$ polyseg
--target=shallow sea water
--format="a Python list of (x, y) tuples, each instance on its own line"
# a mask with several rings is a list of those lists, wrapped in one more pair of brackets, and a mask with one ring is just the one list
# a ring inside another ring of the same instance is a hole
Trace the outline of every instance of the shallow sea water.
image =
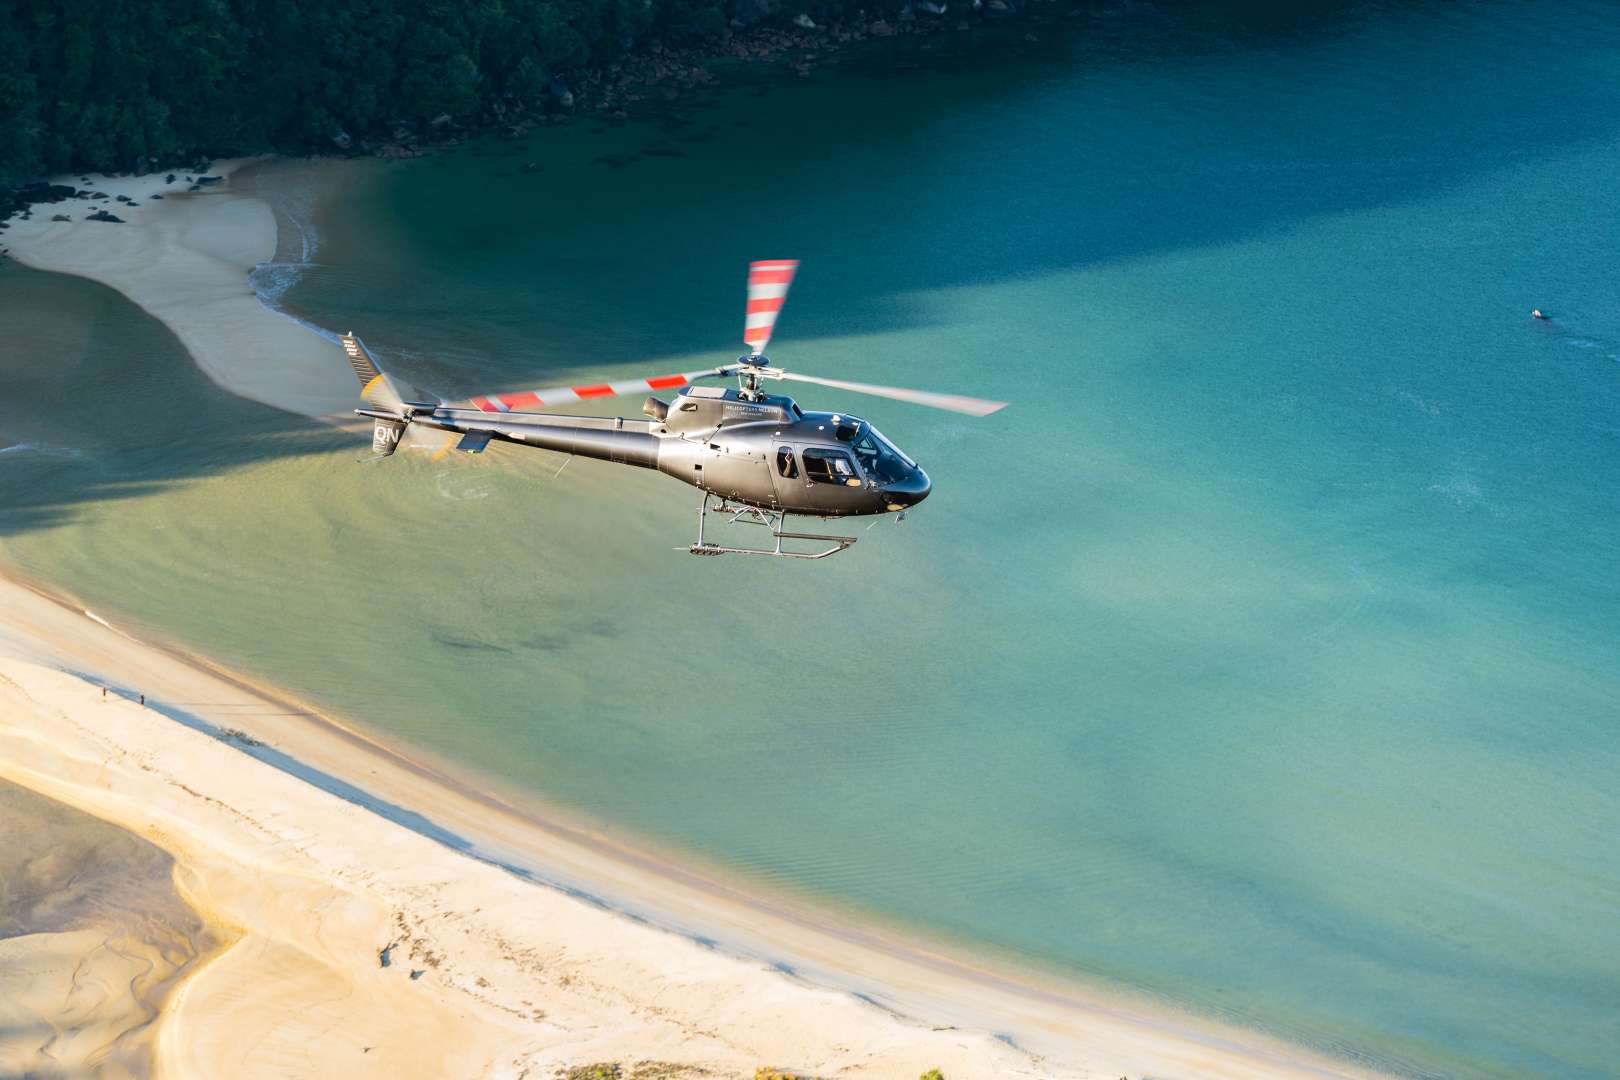
[(805, 372), (1005, 398), (1012, 407), (982, 421), (818, 391), (800, 402), (865, 414), (930, 470), (936, 493), (904, 523), (878, 522), (849, 553), (815, 565), (686, 557), (696, 497), (664, 477), (519, 450), (437, 462), (420, 453), (362, 467), (365, 442), (232, 398), (203, 381), (164, 329), (100, 287), (0, 266), (0, 444), (35, 444), (0, 452), (0, 543), (10, 561), (355, 718), (638, 835), (700, 852), (746, 874), (1413, 1075), (1599, 1077), (1620, 1061), (1620, 649), (1620, 496), (1610, 474), (1620, 434), (1620, 20), (1607, 4), (1347, 5), (1308, 19), (1102, 10), (1026, 49), (971, 63), (923, 51), (791, 83), (763, 79), (643, 124), (572, 126), (411, 162), (277, 167), (258, 182), (310, 216), (319, 249), (279, 302), (319, 326), (357, 330), (390, 365), (446, 395), (703, 367), (739, 352), (743, 263), (759, 256), (804, 260), (771, 355)]

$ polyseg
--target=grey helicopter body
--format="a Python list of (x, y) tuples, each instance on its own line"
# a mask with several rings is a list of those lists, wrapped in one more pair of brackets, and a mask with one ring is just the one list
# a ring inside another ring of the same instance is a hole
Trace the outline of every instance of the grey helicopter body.
[[(688, 549), (695, 554), (758, 554), (819, 559), (846, 549), (856, 538), (786, 531), (787, 514), (831, 518), (904, 512), (929, 496), (932, 482), (918, 464), (864, 420), (848, 414), (804, 411), (791, 397), (763, 392), (765, 379), (796, 379), (983, 415), (1000, 408), (1002, 403), (814, 378), (772, 367), (761, 351), (797, 263), (780, 261), (751, 264), (748, 342), (756, 351), (723, 368), (621, 382), (476, 397), (465, 408), (429, 399), (419, 391), (407, 396), (352, 333), (342, 338), (368, 407), (355, 412), (373, 419), (373, 454), (389, 456), (411, 426), (460, 435), (454, 449), (475, 454), (498, 441), (656, 470), (703, 491), (697, 542)], [(526, 411), (530, 406), (661, 389), (675, 389), (673, 400), (647, 396), (641, 419)], [(775, 542), (769, 548), (733, 547), (705, 542), (703, 525), (709, 513), (721, 513), (734, 523), (766, 526)], [(698, 378), (737, 375), (737, 388), (692, 385)], [(817, 542), (817, 551), (796, 551), (783, 542)], [(774, 302), (761, 334), (758, 311)]]

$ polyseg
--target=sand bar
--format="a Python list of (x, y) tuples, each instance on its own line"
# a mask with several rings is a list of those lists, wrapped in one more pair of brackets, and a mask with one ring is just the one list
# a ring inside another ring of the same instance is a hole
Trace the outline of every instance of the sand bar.
[[(259, 402), (312, 417), (351, 421), (356, 395), (353, 377), (337, 342), (262, 304), (247, 279), (254, 267), (276, 257), (278, 224), (271, 208), (264, 200), (231, 191), (228, 178), (254, 159), (215, 161), (209, 174), (226, 179), (191, 192), (186, 174), (154, 174), (136, 177), (61, 177), (52, 182), (107, 194), (107, 200), (71, 200), (32, 206), (30, 219), (13, 218), (0, 242), (17, 261), (33, 268), (83, 276), (117, 289), (165, 324), (178, 337), (204, 372), (223, 388)], [(102, 209), (122, 219), (122, 223), (89, 220), (89, 215)]]

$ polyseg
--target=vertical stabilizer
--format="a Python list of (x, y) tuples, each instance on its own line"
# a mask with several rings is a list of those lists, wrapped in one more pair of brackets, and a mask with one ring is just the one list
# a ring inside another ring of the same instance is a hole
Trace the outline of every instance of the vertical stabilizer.
[(362, 341), (351, 333), (342, 334), (341, 341), (361, 387), (361, 397), (363, 401), (377, 409), (397, 412), (405, 416), (404, 399), (390, 377), (381, 371)]

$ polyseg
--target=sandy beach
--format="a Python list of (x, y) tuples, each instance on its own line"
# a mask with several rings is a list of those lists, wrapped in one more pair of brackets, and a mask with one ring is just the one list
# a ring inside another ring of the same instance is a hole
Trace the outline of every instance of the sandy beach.
[[(959, 959), (908, 937), (784, 897), (757, 894), (721, 874), (608, 835), (554, 807), (509, 801), (444, 765), (381, 743), (279, 691), (252, 683), (63, 596), (8, 579), (0, 587), (0, 777), (121, 827), (168, 853), (176, 889), (218, 942), (165, 994), (151, 1034), (156, 1076), (549, 1076), (593, 1062), (663, 1063), (659, 1076), (750, 1076), (765, 1066), (807, 1076), (914, 1077), (936, 1066), (948, 1077), (1323, 1077), (1367, 1074), (1266, 1038)], [(118, 289), (170, 326), (214, 381), (240, 395), (321, 418), (349, 409), (354, 383), (335, 345), (257, 301), (245, 274), (275, 250), (275, 220), (267, 205), (221, 186), (113, 208), (127, 223), (84, 222), (85, 201), (41, 207), (6, 234), (13, 256), (33, 267), (88, 276)], [(144, 200), (164, 179), (95, 180), (89, 187)], [(45, 965), (57, 973), (75, 957), (64, 947)]]

